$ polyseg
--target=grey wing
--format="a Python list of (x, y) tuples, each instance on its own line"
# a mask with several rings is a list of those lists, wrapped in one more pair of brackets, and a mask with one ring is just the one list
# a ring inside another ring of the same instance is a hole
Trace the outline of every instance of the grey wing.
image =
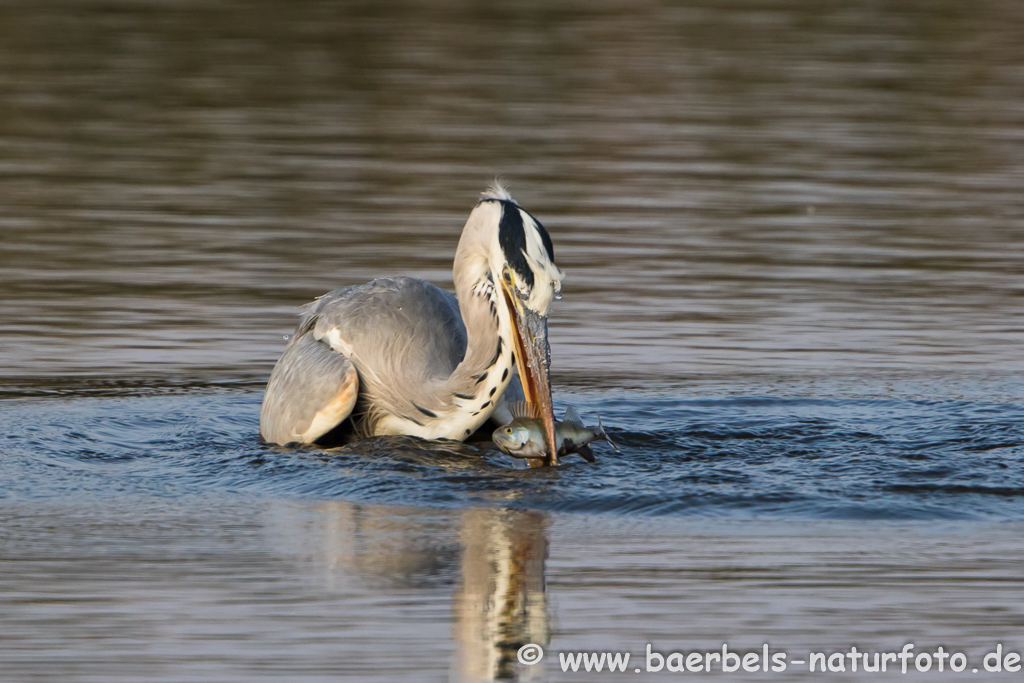
[(451, 294), (416, 278), (399, 277), (379, 279), (362, 286), (336, 291), (322, 297), (311, 311), (315, 317), (314, 336), (350, 358), (358, 370), (370, 413), (385, 412), (416, 421), (424, 417), (423, 410), (436, 411), (446, 409), (452, 399), (441, 391), (453, 371), (464, 358), (466, 349), (466, 333), (456, 298)]
[(350, 360), (316, 339), (311, 332), (308, 312), (273, 370), (266, 389), (260, 415), (260, 433), (264, 440), (282, 445), (290, 443), (311, 443), (328, 432), (349, 416), (356, 401), (359, 386), (358, 375)]
[(425, 417), (421, 410), (439, 409), (446, 398), (435, 391), (465, 356), (466, 334), (455, 296), (415, 278), (383, 278), (364, 285), (331, 291), (307, 306), (298, 329), (276, 365), (267, 388), (261, 413), (261, 433), (266, 440), (277, 443), (312, 442), (349, 417), (358, 395), (366, 399), (368, 420), (387, 412), (414, 420)]

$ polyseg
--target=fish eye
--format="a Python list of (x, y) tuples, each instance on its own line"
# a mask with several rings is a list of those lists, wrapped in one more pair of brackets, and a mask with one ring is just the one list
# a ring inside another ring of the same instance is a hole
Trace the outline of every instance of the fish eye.
[(513, 429), (510, 427), (506, 427), (505, 430), (506, 433), (511, 435), (512, 433), (513, 435)]

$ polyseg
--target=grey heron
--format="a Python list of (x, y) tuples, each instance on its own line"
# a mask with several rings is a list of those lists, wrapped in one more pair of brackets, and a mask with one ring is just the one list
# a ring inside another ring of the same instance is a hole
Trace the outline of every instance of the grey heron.
[(268, 443), (313, 443), (347, 421), (357, 436), (404, 434), (430, 439), (464, 440), (488, 420), (511, 382), (518, 378), (525, 399), (537, 406), (543, 419), (550, 464), (557, 463), (549, 372), (550, 354), (546, 319), (553, 299), (560, 296), (563, 273), (555, 264), (551, 238), (541, 223), (514, 200), (506, 189), (497, 183), (487, 190), (470, 213), (457, 246), (453, 268), (456, 296), (424, 281), (407, 277), (386, 278), (329, 292), (308, 305), (269, 378), (260, 415), (260, 434)]

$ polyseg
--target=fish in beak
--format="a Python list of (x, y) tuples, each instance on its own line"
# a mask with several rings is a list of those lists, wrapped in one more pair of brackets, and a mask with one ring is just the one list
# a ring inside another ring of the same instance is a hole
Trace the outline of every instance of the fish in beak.
[(525, 306), (514, 290), (503, 287), (508, 305), (513, 319), (513, 330), (516, 348), (516, 362), (526, 401), (536, 406), (543, 424), (544, 438), (548, 452), (546, 464), (557, 465), (558, 459), (555, 441), (555, 419), (553, 408), (549, 375), (550, 351), (547, 333), (547, 317), (536, 312)]

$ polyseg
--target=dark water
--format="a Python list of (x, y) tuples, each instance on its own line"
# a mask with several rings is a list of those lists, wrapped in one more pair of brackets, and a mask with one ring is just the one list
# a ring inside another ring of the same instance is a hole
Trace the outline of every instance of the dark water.
[[(111, 2), (0, 2), (0, 680), (618, 680), (615, 673), (562, 673), (556, 652), (611, 651), (744, 649), (898, 651), (905, 643), (965, 651), (973, 669), (996, 643), (1022, 652), (1020, 537), (1024, 514), (1024, 135), (1024, 9), (1012, 1), (557, 3)], [(387, 274), (411, 274), (448, 287), (455, 243), (473, 201), (496, 173), (548, 228), (567, 281), (550, 319), (556, 403), (602, 418), (622, 451), (538, 471), (477, 447), (381, 438), (340, 450), (280, 449), (259, 444), (257, 426), (262, 387), (302, 304), (330, 289)], [(549, 652), (541, 666), (517, 665), (516, 651), (530, 641)], [(768, 673), (718, 674), (718, 680), (760, 680)], [(894, 674), (845, 672), (846, 680), (876, 680)], [(779, 680), (814, 678), (794, 665)]]
[(237, 390), (191, 390), (142, 396), (123, 389), (117, 397), (38, 398), (6, 401), (3, 472), (7, 496), (32, 499), (87, 495), (106, 498), (130, 495), (173, 497), (219, 493), (267, 498), (292, 497), (448, 507), (493, 506), (551, 511), (769, 519), (1024, 520), (1024, 474), (1020, 460), (1024, 442), (1024, 406), (1014, 402), (889, 398), (855, 399), (755, 395), (684, 398), (616, 389), (602, 391), (565, 388), (561, 396), (586, 411), (600, 407), (621, 455), (602, 447), (596, 466), (572, 457), (558, 469), (524, 470), (522, 462), (476, 445), (425, 442), (409, 437), (380, 437), (339, 449), (282, 449), (258, 443), (259, 392)]

